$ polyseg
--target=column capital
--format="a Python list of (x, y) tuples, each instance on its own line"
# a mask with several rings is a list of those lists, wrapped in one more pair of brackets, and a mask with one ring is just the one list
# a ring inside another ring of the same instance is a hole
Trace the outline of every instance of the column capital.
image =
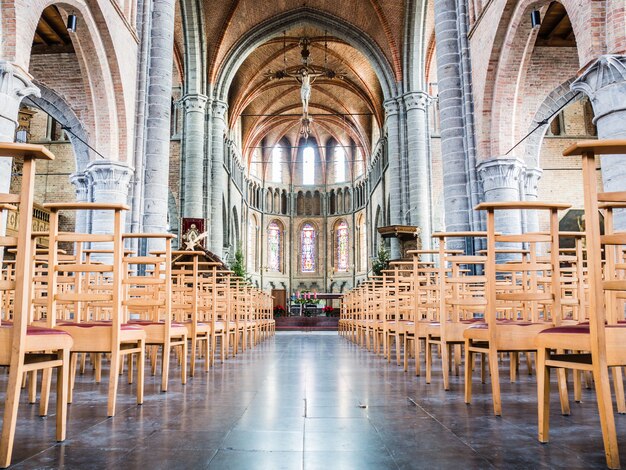
[(212, 110), (213, 114), (212, 114), (214, 118), (225, 119), (226, 114), (228, 110), (228, 103), (225, 102), (220, 100), (213, 100), (211, 104), (212, 106)]
[(571, 90), (583, 92), (589, 97), (593, 105), (595, 117), (594, 122), (606, 115), (617, 111), (626, 109), (623, 97), (626, 93), (626, 55), (602, 55), (582, 73), (571, 85)]
[(208, 101), (208, 96), (201, 94), (185, 94), (180, 100), (181, 105), (186, 112), (204, 112)]
[(485, 192), (502, 189), (519, 189), (519, 184), (522, 173), (525, 168), (525, 163), (521, 160), (517, 158), (495, 158), (481, 162), (477, 166), (477, 171)]
[(581, 74), (571, 85), (571, 89), (577, 91), (581, 91), (591, 97), (600, 90), (610, 85), (626, 81), (626, 55), (602, 55)]
[(75, 185), (76, 196), (76, 200), (80, 202), (84, 202), (88, 201), (89, 185), (89, 176), (84, 172), (75, 172), (77, 173), (72, 173), (69, 177), (71, 184)]
[(543, 170), (539, 168), (526, 168), (523, 175), (524, 192), (527, 199), (530, 196), (533, 200), (537, 198), (538, 192), (538, 184), (541, 177), (543, 173)]
[(20, 67), (5, 60), (0, 60), (0, 107), (3, 111), (3, 115), (10, 120), (2, 119), (0, 123), (0, 141), (13, 141), (16, 128), (19, 108), (20, 103), (25, 96), (32, 95), (40, 97), (40, 90), (33, 84), (31, 75), (26, 72)]
[(93, 183), (94, 195), (99, 194), (110, 194), (99, 200), (106, 203), (105, 199), (111, 202), (125, 202), (128, 192), (130, 180), (135, 170), (124, 162), (104, 160), (96, 160), (87, 165), (85, 172)]
[(393, 98), (387, 100), (383, 102), (383, 104), (385, 111), (386, 116), (397, 115), (400, 111), (400, 105), (397, 98)]
[(404, 94), (403, 97), (405, 106), (407, 110), (411, 110), (415, 109), (426, 110), (432, 101), (432, 97), (425, 92), (421, 91), (413, 91)]

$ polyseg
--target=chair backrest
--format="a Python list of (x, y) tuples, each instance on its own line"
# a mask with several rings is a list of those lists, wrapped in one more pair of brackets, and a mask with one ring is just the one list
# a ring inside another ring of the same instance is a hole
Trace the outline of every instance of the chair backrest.
[[(487, 281), (487, 294), (486, 321), (494, 326), (498, 317), (498, 308), (502, 308), (502, 302), (510, 304), (514, 315), (513, 320), (539, 321), (538, 317), (530, 318), (526, 316), (529, 304), (537, 303), (551, 306), (553, 312), (559, 312), (553, 315), (553, 323), (560, 324), (560, 271), (559, 252), (558, 211), (568, 209), (571, 205), (521, 201), (501, 202), (481, 203), (475, 209), (487, 211), (487, 262), (485, 266)], [(549, 213), (550, 229), (548, 233), (534, 233), (500, 234), (496, 231), (496, 212), (518, 210), (546, 211)], [(497, 243), (522, 247), (523, 245), (530, 246), (530, 256), (523, 255), (518, 261), (497, 264)], [(535, 248), (538, 243), (546, 244), (550, 257), (550, 262), (544, 264), (537, 258)], [(539, 273), (545, 274), (550, 273), (553, 282), (548, 283), (548, 289), (544, 291), (533, 281)], [(496, 328), (489, 328), (490, 335), (495, 341)], [(517, 311), (521, 308), (522, 312)]]
[[(19, 230), (16, 237), (7, 236), (1, 233), (0, 240), (0, 258), (5, 248), (12, 247), (16, 249), (15, 263), (0, 281), (0, 288), (6, 292), (12, 290), (12, 320), (13, 324), (11, 345), (11, 349), (22, 355), (30, 312), (33, 245), (31, 241), (33, 213), (35, 173), (35, 159), (53, 160), (54, 156), (42, 146), (37, 145), (10, 143), (0, 143), (0, 155), (7, 157), (19, 158), (23, 159), (23, 164), (20, 190), (19, 194), (0, 193), (0, 217), (19, 208), (18, 224)], [(4, 357), (0, 359), (5, 362), (9, 359)]]

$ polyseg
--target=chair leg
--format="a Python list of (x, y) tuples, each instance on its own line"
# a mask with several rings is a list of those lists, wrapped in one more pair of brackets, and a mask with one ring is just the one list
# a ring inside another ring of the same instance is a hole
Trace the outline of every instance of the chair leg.
[(189, 366), (190, 372), (190, 377), (194, 377), (195, 373), (195, 369), (196, 355), (198, 346), (197, 341), (198, 343), (198, 339), (196, 334), (193, 334), (191, 338), (190, 364)]
[(69, 381), (68, 404), (71, 404), (73, 400), (73, 393), (75, 382), (76, 369), (78, 354), (74, 353), (75, 354), (70, 353), (70, 360)]
[(595, 386), (599, 412), (606, 458), (608, 467), (612, 469), (617, 469), (620, 467), (618, 446), (610, 385), (609, 379), (608, 368), (594, 363), (593, 376)]
[(145, 365), (145, 344), (142, 340), (137, 343), (140, 350), (138, 354), (137, 363), (137, 404), (139, 405), (143, 404), (144, 396), (144, 387)]
[(43, 417), (43, 416), (47, 416), (48, 412), (50, 391), (51, 387), (52, 368), (47, 368), (42, 370), (42, 379), (40, 401), (40, 406), (39, 415)]
[(444, 386), (444, 390), (448, 391), (450, 388), (449, 382), (450, 370), (449, 366), (450, 352), (448, 344), (441, 341), (440, 346), (442, 365), (442, 369)]
[(96, 369), (95, 379), (96, 383), (101, 383), (102, 377), (102, 353), (96, 353), (95, 356), (95, 371)]
[(10, 367), (9, 376), (5, 401), (5, 407), (2, 428), (2, 433), (0, 439), (0, 467), (5, 468), (9, 466), (11, 461), (17, 417), (23, 372), (23, 358), (19, 358), (18, 363)]
[(561, 406), (562, 415), (566, 416), (570, 415), (570, 409), (568, 393), (567, 380), (567, 369), (557, 369), (557, 376), (558, 388)]
[(495, 416), (501, 416), (502, 414), (501, 397), (499, 375), (498, 358), (498, 354), (496, 350), (490, 348), (488, 354), (489, 368), (491, 379), (492, 396), (494, 412)]
[(181, 369), (182, 383), (183, 385), (187, 383), (187, 356), (188, 350), (187, 337), (185, 336), (183, 337), (182, 346), (182, 350), (181, 352), (182, 356), (181, 365)]
[(618, 414), (626, 414), (626, 406), (624, 393), (623, 376), (621, 366), (612, 368), (615, 393), (615, 397), (617, 408)]
[(108, 417), (112, 417), (115, 415), (116, 401), (119, 377), (118, 370), (119, 372), (120, 358), (119, 344), (116, 350), (111, 353), (109, 377), (108, 397), (107, 414)]
[(511, 383), (515, 383), (517, 378), (517, 374), (519, 355), (517, 352), (511, 352), (509, 356), (510, 356), (510, 381)]
[(67, 423), (67, 406), (69, 377), (70, 357), (70, 349), (61, 350), (62, 365), (57, 368), (57, 422), (56, 437), (57, 441), (64, 441), (66, 437)]
[(128, 383), (131, 384), (133, 383), (134, 375), (134, 354), (127, 354), (128, 362)]
[(421, 340), (417, 333), (416, 333), (414, 337), (414, 344), (415, 366), (415, 375), (420, 377), (421, 373), (421, 364), (420, 360), (421, 352)]
[(161, 382), (161, 392), (167, 392), (168, 385), (169, 369), (171, 352), (171, 348), (170, 339), (166, 338), (164, 343), (162, 347), (162, 359)]
[(28, 384), (29, 398), (28, 400), (30, 404), (36, 403), (37, 392), (38, 374), (38, 370), (32, 370), (27, 373), (28, 377)]
[(465, 375), (465, 404), (471, 404), (472, 396), (472, 372), (474, 356), (473, 352), (470, 349), (470, 341), (466, 339), (465, 344), (465, 369), (464, 367)]
[(546, 367), (546, 348), (540, 348), (537, 352), (537, 379), (538, 401), (538, 440), (543, 443), (547, 443), (549, 440), (549, 425), (550, 403), (550, 371), (548, 367)]

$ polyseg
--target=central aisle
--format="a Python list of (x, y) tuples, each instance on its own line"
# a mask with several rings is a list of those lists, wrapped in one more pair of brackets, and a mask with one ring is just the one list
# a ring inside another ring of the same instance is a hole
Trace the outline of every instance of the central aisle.
[[(552, 444), (541, 445), (535, 439), (536, 387), (533, 377), (522, 376), (519, 384), (503, 384), (504, 418), (493, 417), (488, 386), (476, 385), (475, 404), (468, 407), (462, 402), (462, 378), (452, 376), (452, 392), (443, 392), (437, 371), (431, 385), (338, 336), (336, 332), (322, 333), (280, 333), (259, 346), (192, 378), (185, 387), (172, 381), (168, 394), (158, 393), (158, 377), (146, 377), (146, 403), (140, 407), (134, 405), (130, 389), (122, 387), (120, 413), (113, 419), (106, 419), (102, 399), (107, 387), (94, 385), (92, 376), (79, 377), (74, 402), (71, 406), (68, 440), (63, 444), (43, 449), (20, 446), (16, 449), (18, 468), (87, 468), (196, 469), (334, 469), (537, 468), (605, 468), (592, 395), (568, 417), (561, 417), (555, 407), (553, 411)], [(572, 425), (589, 427), (589, 445), (580, 448), (580, 439), (567, 440)], [(29, 438), (22, 433), (16, 440)], [(567, 447), (576, 441), (577, 447)]]

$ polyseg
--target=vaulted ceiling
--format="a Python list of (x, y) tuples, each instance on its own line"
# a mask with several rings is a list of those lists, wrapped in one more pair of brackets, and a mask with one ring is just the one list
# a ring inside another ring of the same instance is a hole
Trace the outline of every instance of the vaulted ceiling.
[[(249, 32), (281, 15), (302, 10), (302, 22), (285, 26), (284, 30), (254, 48), (240, 65), (228, 91), (229, 127), (233, 128), (241, 117), (242, 151), (245, 159), (251, 159), (253, 149), (263, 146), (269, 147), (282, 140), (296, 147), (300, 141), (302, 106), (300, 95), (300, 83), (294, 78), (271, 79), (268, 72), (283, 70), (294, 73), (302, 66), (300, 40), (304, 36), (310, 40), (310, 65), (329, 69), (341, 75), (332, 79), (325, 76), (316, 77), (312, 87), (309, 109), (312, 121), (309, 131), (318, 144), (324, 145), (333, 139), (341, 144), (359, 147), (365, 157), (370, 154), (373, 129), (381, 126), (384, 117), (382, 88), (372, 65), (363, 53), (336, 34), (316, 24), (307, 17), (307, 11), (314, 11), (347, 25), (377, 47), (396, 81), (402, 78), (401, 51), (404, 29), (405, 0), (277, 0), (266, 2), (255, 0), (234, 0), (230, 1), (205, 1), (204, 21), (206, 42), (207, 83), (215, 84), (228, 56)], [(178, 27), (179, 36), (182, 28)]]

